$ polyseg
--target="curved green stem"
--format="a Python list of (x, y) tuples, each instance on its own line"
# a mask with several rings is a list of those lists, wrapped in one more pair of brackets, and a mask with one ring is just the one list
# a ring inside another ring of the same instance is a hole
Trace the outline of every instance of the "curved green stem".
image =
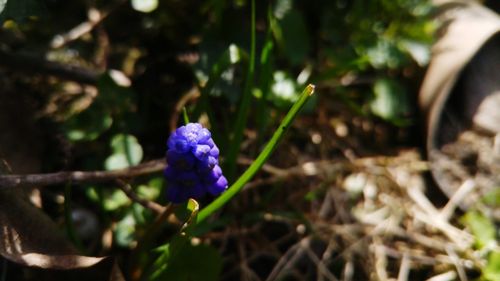
[(184, 123), (185, 125), (189, 123), (190, 123), (189, 117), (185, 106), (184, 108), (183, 106), (182, 111)]
[(257, 173), (270, 156), (282, 138), (291, 123), (297, 115), (302, 107), (313, 93), (314, 91), (314, 85), (311, 84), (306, 87), (297, 101), (289, 111), (270, 140), (256, 159), (240, 177), (219, 197), (200, 211), (197, 218), (197, 223), (202, 221), (226, 204), (232, 198), (238, 193), (239, 193), (246, 183), (250, 181), (253, 176)]

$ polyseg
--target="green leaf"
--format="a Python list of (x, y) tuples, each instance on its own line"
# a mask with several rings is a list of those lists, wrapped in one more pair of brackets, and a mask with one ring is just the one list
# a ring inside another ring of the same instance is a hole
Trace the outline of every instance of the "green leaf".
[(145, 13), (148, 13), (154, 11), (158, 6), (158, 0), (132, 0), (131, 3), (132, 6), (134, 10)]
[[(64, 125), (65, 131), (68, 138), (72, 141), (91, 141), (96, 139), (113, 125), (113, 120), (120, 120), (123, 113), (130, 111), (134, 94), (128, 85), (127, 79), (124, 75), (117, 71), (110, 71), (100, 76), (97, 86), (100, 94), (95, 98), (92, 104), (84, 111), (70, 117)], [(119, 159), (114, 159), (114, 163), (120, 162)]]
[[(300, 95), (300, 90), (303, 86), (303, 81), (308, 79), (303, 77), (308, 75), (303, 73), (308, 71), (306, 70), (303, 71), (301, 75), (297, 78), (293, 78), (289, 73), (284, 71), (279, 70), (272, 73), (272, 84), (270, 85), (270, 89), (269, 94), (267, 98), (273, 105), (280, 109), (285, 110), (290, 107), (299, 99)], [(316, 98), (314, 95), (304, 107), (303, 110), (306, 114), (312, 112), (315, 108), (315, 102)]]
[(88, 198), (92, 201), (97, 203), (98, 202), (100, 201), (100, 196), (98, 192), (96, 187), (92, 186), (87, 186), (85, 189), (85, 193)]
[(152, 281), (159, 280), (164, 280), (160, 278), (168, 268), (170, 266), (170, 262), (176, 258), (177, 256), (189, 241), (188, 237), (183, 233), (179, 233), (173, 237), (168, 243), (157, 248), (156, 250), (162, 252), (160, 256), (156, 259), (150, 271), (151, 273), (147, 279)]
[(298, 91), (298, 86), (295, 80), (287, 73), (283, 71), (276, 71), (273, 75), (273, 81), (271, 87), (271, 94), (269, 98), (277, 107), (282, 108), (288, 108), (295, 103), (298, 99), (300, 94)]
[(481, 213), (476, 211), (469, 211), (462, 217), (462, 221), (471, 231), (475, 238), (477, 248), (481, 249), (491, 244), (496, 242), (495, 235), (496, 237), (495, 227), (491, 220), (489, 219)]
[(394, 80), (383, 78), (377, 80), (373, 86), (374, 98), (370, 104), (371, 111), (376, 115), (387, 121), (393, 122), (397, 125), (405, 125), (404, 118), (410, 113), (409, 100), (407, 93), (401, 84)]
[(121, 190), (117, 190), (109, 191), (107, 190), (103, 192), (104, 199), (103, 197), (103, 208), (107, 211), (114, 211), (129, 204), (130, 204), (130, 200), (125, 193)]
[(103, 107), (98, 104), (92, 104), (88, 109), (77, 115), (73, 116), (64, 123), (67, 138), (72, 141), (91, 141), (97, 139), (100, 135), (111, 127), (113, 120), (109, 112), (106, 111)]
[(145, 225), (149, 218), (151, 213), (140, 204), (134, 203), (126, 209), (123, 215), (115, 226), (113, 230), (115, 240), (117, 245), (124, 247), (132, 247), (136, 239), (137, 229)]
[(107, 158), (105, 162), (105, 166), (106, 170), (110, 170), (121, 169), (126, 168), (130, 166), (128, 163), (127, 158), (125, 154), (113, 154)]
[(278, 0), (274, 6), (273, 13), (274, 17), (275, 17), (278, 19), (283, 19), (284, 16), (291, 11), (293, 4), (291, 0)]
[(119, 246), (125, 247), (129, 247), (135, 239), (136, 221), (133, 214), (131, 210), (116, 224), (114, 231), (114, 235), (116, 242)]
[(410, 54), (413, 59), (418, 65), (422, 67), (428, 64), (431, 55), (429, 46), (426, 44), (415, 41), (409, 40), (401, 40), (403, 41), (399, 42), (399, 47)]
[(152, 200), (156, 200), (160, 195), (162, 191), (164, 184), (164, 179), (161, 177), (151, 179), (146, 185), (141, 185), (137, 188), (137, 192), (140, 197), (145, 199)]
[(113, 137), (110, 144), (113, 154), (108, 157), (105, 162), (105, 168), (108, 170), (121, 169), (129, 167), (135, 165), (139, 164), (142, 159), (143, 155), (143, 151), (141, 146), (135, 136), (131, 135), (122, 134), (118, 134)]
[(0, 0), (0, 25), (6, 20), (11, 19), (15, 21), (20, 21), (24, 20), (29, 17), (43, 15), (45, 11), (45, 7), (41, 0)]
[(395, 44), (393, 41), (386, 38), (380, 38), (375, 45), (366, 48), (358, 47), (358, 53), (365, 56), (370, 64), (376, 69), (389, 68), (397, 68), (401, 66), (405, 61), (405, 57), (399, 48)]
[(483, 199), (484, 203), (490, 206), (495, 207), (500, 207), (500, 187), (496, 187), (490, 192), (489, 192), (483, 196)]
[(166, 270), (162, 275), (161, 280), (195, 281), (217, 281), (222, 268), (222, 258), (216, 249), (208, 245), (198, 244), (200, 245), (193, 245), (187, 242), (178, 255), (170, 261)]
[(131, 81), (122, 73), (115, 70), (110, 70), (100, 76), (97, 85), (99, 92), (96, 102), (98, 102), (110, 112), (114, 114), (114, 115), (123, 113), (132, 110), (134, 94), (130, 87)]
[(199, 209), (199, 203), (195, 200), (190, 198), (186, 203), (181, 206), (182, 207), (177, 208), (175, 213), (177, 218), (181, 221), (185, 222), (183, 226), (183, 230), (187, 232), (190, 232), (186, 230), (195, 224)]
[(490, 253), (488, 258), (488, 262), (483, 272), (483, 276), (485, 280), (492, 281), (496, 281), (500, 280), (500, 251), (495, 251), (491, 253)]
[(0, 0), (0, 14), (3, 14), (7, 3), (7, 0)]
[(303, 63), (310, 51), (309, 39), (309, 35), (307, 31), (305, 23), (302, 15), (299, 11), (295, 10), (290, 10), (290, 12), (285, 15), (281, 21), (279, 21), (279, 25), (281, 29), (283, 43), (282, 41), (281, 43), (284, 48), (285, 54), (291, 63), (295, 65)]
[(193, 244), (191, 239), (187, 236), (180, 233), (172, 238), (172, 239), (166, 247), (162, 247), (163, 252), (159, 259), (156, 260), (153, 266), (154, 273), (147, 279), (152, 281), (161, 280), (192, 281), (207, 281), (218, 280), (222, 267), (222, 258), (218, 252), (211, 246), (202, 244)]
[[(175, 213), (178, 219), (185, 222), (180, 232), (176, 234), (168, 244), (160, 247), (163, 251), (159, 258), (154, 262), (149, 280), (217, 280), (221, 265), (221, 259), (217, 252), (213, 253), (213, 249), (207, 246), (201, 245), (193, 245), (190, 243), (191, 231), (196, 224), (197, 215), (199, 210), (199, 205), (197, 201), (193, 199), (189, 199), (183, 206), (178, 208)], [(208, 257), (214, 260), (209, 262), (204, 261)], [(191, 270), (195, 267), (195, 270)]]

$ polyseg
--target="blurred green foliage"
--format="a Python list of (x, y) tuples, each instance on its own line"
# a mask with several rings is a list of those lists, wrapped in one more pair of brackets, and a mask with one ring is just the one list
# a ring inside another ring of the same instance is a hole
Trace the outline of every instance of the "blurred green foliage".
[(30, 17), (34, 17), (43, 15), (46, 12), (45, 7), (42, 1), (36, 0), (0, 0), (0, 23), (1, 23), (8, 19), (12, 19), (18, 21), (23, 21)]
[(488, 262), (483, 272), (483, 274), (482, 279), (486, 281), (491, 281), (500, 280), (500, 251), (497, 250), (490, 253), (488, 257)]
[(113, 137), (110, 144), (113, 154), (107, 158), (105, 162), (105, 166), (106, 170), (110, 170), (121, 169), (136, 165), (140, 163), (143, 156), (143, 152), (142, 148), (135, 137), (131, 135), (118, 134)]
[(479, 280), (484, 281), (491, 281), (500, 280), (500, 246), (499, 242), (500, 234), (495, 218), (492, 217), (491, 210), (494, 210), (500, 207), (499, 197), (500, 191), (497, 187), (483, 197), (481, 201), (477, 203), (475, 207), (470, 209), (462, 216), (461, 221), (464, 225), (468, 227), (475, 239), (475, 246), (480, 252), (485, 259), (486, 265), (480, 268), (482, 273)]
[(491, 247), (491, 245), (496, 243), (496, 235), (497, 237), (496, 229), (492, 221), (487, 217), (483, 214), (477, 211), (471, 210), (465, 214), (462, 220), (464, 224), (468, 226), (475, 237), (476, 241), (476, 247), (480, 249), (487, 247)]

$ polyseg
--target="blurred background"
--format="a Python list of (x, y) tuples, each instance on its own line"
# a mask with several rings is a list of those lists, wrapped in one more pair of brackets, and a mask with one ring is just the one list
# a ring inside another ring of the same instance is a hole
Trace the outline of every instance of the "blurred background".
[[(253, 161), (308, 82), (316, 85), (316, 93), (290, 128), (281, 144), (261, 171), (230, 204), (200, 230), (197, 239), (210, 250), (209, 266), (217, 269), (203, 280), (500, 280), (500, 252), (498, 248), (499, 194), (495, 180), (475, 202), (464, 207), (450, 199), (432, 179), (426, 159), (426, 120), (418, 105), (418, 94), (431, 56), (431, 47), (446, 26), (435, 17), (443, 9), (425, 0), (322, 0), (312, 1), (294, 0), (256, 1), (253, 28), (251, 0), (115, 0), (109, 1), (11, 0), (0, 2), (0, 156), (10, 173), (18, 174), (121, 169), (164, 157), (169, 133), (183, 123), (182, 110), (184, 106), (190, 119), (210, 128), (223, 156), (221, 161), (231, 183)], [(70, 198), (63, 184), (24, 192), (65, 231), (65, 202), (70, 201), (75, 231), (70, 237), (87, 256), (115, 255), (128, 281), (129, 256), (141, 235), (154, 220), (154, 212), (133, 201), (114, 183), (71, 184)], [(140, 197), (165, 205), (166, 184), (160, 171), (133, 179), (130, 184)], [(250, 107), (244, 119), (243, 139), (234, 157), (230, 154), (235, 124), (246, 91), (250, 96)], [(4, 262), (5, 280), (44, 280), (43, 272)], [(499, 3), (493, 0), (479, 3), (498, 13)], [(478, 166), (461, 161), (468, 157), (457, 156), (465, 168)], [(203, 206), (213, 199), (207, 198), (199, 202)], [(495, 169), (483, 169), (494, 174)]]

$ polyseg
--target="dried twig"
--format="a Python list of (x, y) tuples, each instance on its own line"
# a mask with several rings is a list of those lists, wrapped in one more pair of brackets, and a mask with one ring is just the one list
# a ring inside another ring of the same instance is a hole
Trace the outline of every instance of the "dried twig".
[(449, 257), (453, 263), (457, 270), (458, 276), (460, 280), (461, 281), (468, 281), (467, 275), (466, 274), (464, 268), (460, 262), (460, 259), (453, 249), (451, 247), (447, 247), (446, 250), (447, 253)]
[(457, 275), (455, 271), (451, 270), (444, 273), (437, 275), (434, 276), (426, 280), (429, 281), (447, 281), (456, 280)]
[(286, 253), (282, 255), (282, 256), (276, 264), (271, 272), (267, 277), (266, 281), (276, 280), (279, 278), (283, 271), (294, 265), (297, 260), (303, 255), (304, 250), (304, 246), (309, 243), (311, 237), (305, 237), (299, 241), (288, 249)]
[(238, 241), (238, 252), (240, 261), (239, 264), (239, 268), (241, 272), (241, 280), (252, 280), (261, 281), (261, 279), (257, 274), (249, 265), (248, 261), (246, 257), (247, 256), (243, 241), (239, 240)]
[(162, 214), (165, 210), (165, 207), (162, 206), (152, 201), (140, 198), (134, 191), (130, 185), (122, 180), (117, 180), (118, 185), (121, 190), (133, 201), (154, 212), (158, 215)]
[(318, 274), (323, 277), (327, 278), (328, 281), (338, 281), (338, 280), (328, 268), (325, 264), (323, 259), (319, 259), (317, 255), (312, 251), (309, 244), (305, 246), (305, 252), (309, 257), (316, 265)]
[(408, 278), (411, 267), (411, 261), (407, 252), (405, 252), (401, 261), (401, 263), (398, 275), (397, 281), (408, 281)]
[(27, 187), (40, 187), (50, 185), (60, 184), (68, 182), (77, 183), (103, 182), (123, 178), (131, 178), (161, 171), (167, 166), (164, 159), (157, 159), (139, 165), (124, 169), (109, 171), (78, 171), (62, 172), (42, 174), (14, 175), (0, 175), (0, 188), (11, 188), (20, 186)]
[(65, 33), (56, 35), (52, 40), (50, 44), (51, 48), (60, 48), (72, 41), (76, 40), (82, 36), (90, 32), (99, 24), (108, 17), (110, 13), (124, 3), (127, 2), (122, 0), (114, 4), (106, 10), (100, 11), (94, 8), (90, 8), (88, 12), (88, 20), (81, 23)]
[[(110, 171), (71, 171), (41, 174), (11, 175), (0, 175), (0, 188), (9, 188), (21, 186), (28, 187), (40, 187), (50, 185), (61, 184), (70, 181), (74, 183), (104, 182), (124, 178), (133, 178), (139, 176), (158, 172), (166, 168), (166, 164), (164, 159), (158, 159), (140, 164), (129, 168)], [(301, 167), (297, 167), (296, 169), (290, 169), (290, 174), (278, 168), (266, 164), (262, 168), (262, 170), (271, 174), (277, 174), (279, 179), (302, 172)], [(239, 162), (245, 164), (251, 163), (253, 161), (247, 159)]]
[(351, 256), (347, 254), (343, 271), (343, 276), (342, 280), (347, 281), (352, 281), (353, 279), (355, 268), (353, 260)]
[(59, 63), (45, 59), (32, 55), (8, 52), (0, 49), (0, 66), (5, 66), (11, 69), (26, 72), (33, 72), (45, 75), (51, 75), (65, 79), (83, 83), (95, 85), (97, 82), (98, 78), (101, 73), (98, 71), (77, 66)]
[(470, 179), (467, 179), (467, 180), (463, 182), (459, 189), (455, 192), (443, 209), (442, 209), (440, 214), (443, 219), (447, 221), (450, 219), (457, 206), (461, 204), (464, 198), (470, 194), (474, 189), (477, 186), (474, 180)]
[(375, 259), (375, 272), (378, 279), (378, 280), (382, 280), (386, 281), (389, 279), (387, 269), (388, 262), (387, 258), (387, 254), (382, 242), (380, 238), (378, 237), (374, 237), (372, 245)]
[(463, 250), (469, 248), (473, 241), (473, 238), (470, 234), (455, 227), (441, 217), (439, 212), (434, 206), (422, 192), (419, 188), (413, 187), (409, 187), (407, 191), (409, 196), (416, 204), (412, 209), (413, 214), (416, 219), (440, 230), (444, 234), (452, 241)]

